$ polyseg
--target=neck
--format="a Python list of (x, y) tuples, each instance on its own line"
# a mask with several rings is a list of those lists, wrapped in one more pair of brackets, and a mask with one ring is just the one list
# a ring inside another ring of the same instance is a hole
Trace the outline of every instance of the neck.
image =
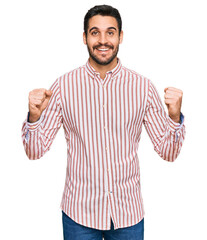
[(109, 70), (110, 71), (116, 67), (118, 61), (117, 57), (115, 57), (112, 62), (106, 65), (101, 65), (95, 62), (93, 59), (89, 58), (89, 61), (91, 65), (96, 71), (100, 73), (100, 75), (101, 79), (105, 79), (106, 74)]

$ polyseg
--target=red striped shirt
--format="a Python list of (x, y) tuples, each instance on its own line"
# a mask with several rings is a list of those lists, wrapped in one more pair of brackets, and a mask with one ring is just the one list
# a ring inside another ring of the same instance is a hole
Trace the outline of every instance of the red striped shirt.
[(138, 154), (138, 149), (143, 123), (158, 154), (167, 161), (174, 161), (180, 151), (185, 136), (185, 126), (172, 121), (166, 114), (158, 94), (151, 81), (133, 71), (123, 67), (119, 61), (116, 67), (111, 71), (107, 72), (105, 79), (101, 79), (99, 73), (95, 71), (89, 63), (62, 76), (55, 81), (51, 88), (53, 93), (48, 106), (37, 123), (24, 122), (22, 130), (23, 142), (27, 156), (31, 159), (39, 159), (49, 150), (59, 128), (63, 125), (67, 144), (67, 170), (65, 186), (62, 199), (61, 208), (68, 216), (78, 223), (88, 227), (104, 230), (109, 230), (112, 217), (115, 229), (131, 226), (141, 221), (144, 215), (143, 204), (140, 188), (140, 176)]

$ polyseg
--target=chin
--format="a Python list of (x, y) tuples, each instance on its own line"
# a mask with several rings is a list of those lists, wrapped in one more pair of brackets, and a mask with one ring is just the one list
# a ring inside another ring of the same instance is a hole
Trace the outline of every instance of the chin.
[(104, 59), (105, 58), (98, 58), (97, 56), (91, 55), (90, 56), (93, 60), (95, 62), (100, 65), (104, 65), (103, 66), (110, 64), (116, 57), (116, 55), (114, 56), (109, 57)]

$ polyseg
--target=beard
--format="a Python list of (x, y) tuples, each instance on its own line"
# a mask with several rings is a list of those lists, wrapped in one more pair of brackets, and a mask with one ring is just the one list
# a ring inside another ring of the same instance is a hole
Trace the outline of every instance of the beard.
[(101, 65), (107, 65), (111, 63), (116, 57), (118, 53), (119, 49), (119, 44), (114, 50), (114, 47), (110, 45), (104, 44), (106, 45), (102, 45), (100, 44), (98, 45), (97, 45), (93, 47), (93, 52), (96, 48), (103, 47), (104, 47), (112, 49), (112, 54), (109, 58), (105, 60), (101, 60), (95, 53), (94, 55), (94, 51), (93, 53), (87, 44), (87, 46), (90, 57), (98, 64)]

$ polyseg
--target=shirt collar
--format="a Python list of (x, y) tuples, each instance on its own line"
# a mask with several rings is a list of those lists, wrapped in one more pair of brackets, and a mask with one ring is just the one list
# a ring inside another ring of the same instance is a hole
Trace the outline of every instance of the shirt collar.
[[(122, 65), (120, 60), (118, 57), (118, 61), (117, 64), (114, 69), (111, 70), (106, 73), (108, 74), (112, 74), (112, 78), (116, 77), (120, 72), (122, 68)], [(91, 77), (94, 78), (95, 76), (101, 74), (95, 70), (91, 65), (89, 61), (90, 60), (88, 60), (85, 66), (86, 68), (86, 70)]]

